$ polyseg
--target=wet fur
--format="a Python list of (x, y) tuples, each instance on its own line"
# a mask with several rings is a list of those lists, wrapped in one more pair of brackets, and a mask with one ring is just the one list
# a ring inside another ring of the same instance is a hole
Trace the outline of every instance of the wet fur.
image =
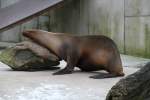
[[(74, 67), (78, 67), (83, 71), (92, 71), (105, 70), (111, 74), (112, 74), (112, 77), (121, 76), (125, 75), (124, 74), (119, 52), (118, 53), (118, 49), (116, 45), (110, 38), (103, 36), (99, 35), (95, 36), (77, 36), (69, 35), (61, 33), (55, 33), (39, 30), (28, 30), (23, 32), (23, 35), (29, 38), (35, 42), (41, 45), (49, 50), (54, 54), (59, 57), (59, 60), (65, 60), (67, 63), (66, 67), (63, 69), (53, 74), (55, 75), (70, 74), (73, 72), (74, 68)], [(91, 78), (100, 78), (96, 76)]]

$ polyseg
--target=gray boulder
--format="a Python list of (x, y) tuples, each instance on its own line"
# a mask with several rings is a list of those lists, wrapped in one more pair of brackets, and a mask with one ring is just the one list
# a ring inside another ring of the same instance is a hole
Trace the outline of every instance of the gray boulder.
[(122, 79), (114, 86), (112, 88), (109, 92), (106, 98), (106, 100), (150, 100), (150, 62), (148, 63), (141, 69), (135, 73), (126, 77), (127, 78)]
[(18, 50), (14, 48), (16, 47), (10, 47), (12, 48), (7, 48), (0, 53), (0, 61), (9, 66), (14, 70), (25, 71), (31, 71), (44, 70), (51, 69), (49, 70), (60, 69), (57, 67), (53, 67), (51, 66), (55, 66), (59, 65), (59, 61), (53, 61), (49, 59), (43, 59), (42, 57), (38, 56), (30, 50), (26, 49), (27, 50)]

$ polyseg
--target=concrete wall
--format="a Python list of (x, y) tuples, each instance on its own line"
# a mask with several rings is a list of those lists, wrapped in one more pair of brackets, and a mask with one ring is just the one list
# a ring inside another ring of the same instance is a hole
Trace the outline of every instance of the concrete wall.
[[(46, 14), (41, 16), (34, 19), (33, 20), (18, 26), (12, 29), (7, 31), (0, 34), (0, 41), (7, 42), (18, 42), (25, 39), (19, 34), (25, 29), (32, 28), (38, 28), (54, 32), (62, 32), (74, 34), (85, 35), (101, 35), (99, 34), (105, 35), (112, 38), (116, 43), (118, 46), (121, 53), (138, 56), (150, 58), (150, 5), (150, 0), (72, 0), (74, 1), (68, 0), (68, 2), (64, 7), (60, 9), (55, 9), (57, 10), (49, 12)], [(13, 4), (13, 1), (16, 2), (20, 0), (1, 0), (1, 5), (5, 6), (10, 5), (9, 3)]]
[[(4, 32), (0, 33), (0, 44), (4, 43), (5, 44), (11, 43), (14, 42), (14, 43), (19, 42), (23, 40), (25, 40), (23, 36), (21, 34), (22, 31), (26, 29), (30, 29), (32, 28), (37, 29), (37, 28), (39, 29), (48, 30), (48, 26), (46, 26), (49, 22), (49, 16), (45, 14), (40, 16), (36, 18), (35, 18), (32, 20), (17, 26)], [(11, 4), (16, 4), (14, 3), (21, 1), (19, 0), (0, 0), (0, 8), (4, 8), (13, 5)], [(4, 46), (6, 45), (1, 45)]]
[(125, 0), (125, 32), (125, 52), (128, 54), (141, 56), (150, 58), (150, 5), (150, 0)]

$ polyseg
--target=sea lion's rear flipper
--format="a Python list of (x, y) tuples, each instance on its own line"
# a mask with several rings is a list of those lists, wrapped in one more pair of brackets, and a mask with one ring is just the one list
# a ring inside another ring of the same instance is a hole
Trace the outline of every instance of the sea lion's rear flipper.
[(102, 73), (97, 75), (91, 76), (90, 77), (90, 78), (97, 79), (112, 78), (115, 77), (122, 77), (114, 74), (106, 73)]

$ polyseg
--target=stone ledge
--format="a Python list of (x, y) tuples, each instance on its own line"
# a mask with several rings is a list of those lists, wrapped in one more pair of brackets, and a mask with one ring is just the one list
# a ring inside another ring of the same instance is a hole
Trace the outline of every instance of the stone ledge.
[(13, 46), (17, 43), (9, 42), (0, 42), (0, 49), (4, 49), (4, 48)]

